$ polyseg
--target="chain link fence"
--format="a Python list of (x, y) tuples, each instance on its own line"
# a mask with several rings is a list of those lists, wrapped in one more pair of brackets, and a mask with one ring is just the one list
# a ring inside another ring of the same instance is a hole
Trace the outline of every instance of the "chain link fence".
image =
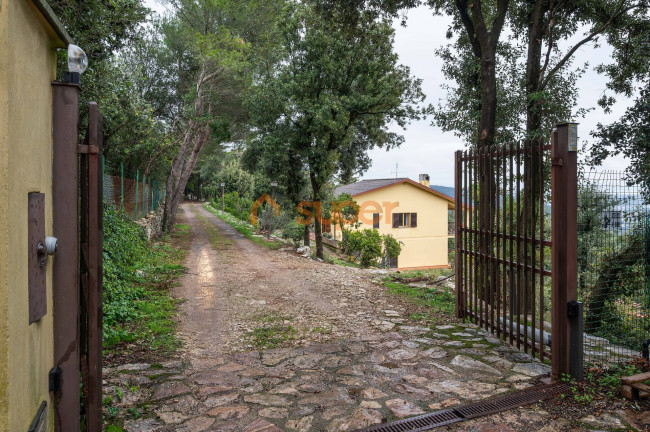
[(132, 220), (136, 220), (146, 216), (149, 212), (156, 211), (159, 207), (164, 197), (164, 185), (156, 180), (152, 180), (138, 170), (133, 171), (125, 169), (123, 164), (117, 165), (112, 165), (104, 161), (103, 166), (103, 189), (105, 202), (112, 205)]
[(592, 170), (581, 174), (578, 192), (578, 292), (580, 300), (584, 302), (584, 347), (585, 363), (603, 366), (614, 363), (627, 362), (632, 357), (640, 355), (644, 340), (650, 339), (650, 203), (644, 199), (639, 186), (627, 184), (624, 173), (611, 171), (601, 172)]

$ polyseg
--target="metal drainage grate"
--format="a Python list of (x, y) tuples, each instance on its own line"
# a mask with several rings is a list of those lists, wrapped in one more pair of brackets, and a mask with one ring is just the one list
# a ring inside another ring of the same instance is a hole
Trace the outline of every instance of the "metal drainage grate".
[(463, 418), (457, 415), (453, 409), (449, 409), (447, 410), (440, 411), (390, 423), (373, 426), (362, 430), (362, 432), (407, 432), (405, 431), (412, 432), (425, 431), (434, 428), (457, 422), (464, 420)]
[(390, 423), (376, 425), (362, 430), (359, 432), (419, 432), (462, 421), (476, 418), (523, 406), (544, 400), (547, 400), (569, 391), (569, 385), (562, 383), (527, 389), (518, 392), (476, 403), (423, 415)]
[(455, 412), (465, 419), (471, 419), (485, 416), (507, 410), (538, 402), (538, 401), (550, 399), (563, 393), (568, 391), (569, 386), (563, 383), (540, 387), (534, 387), (499, 397), (476, 403), (454, 408)]

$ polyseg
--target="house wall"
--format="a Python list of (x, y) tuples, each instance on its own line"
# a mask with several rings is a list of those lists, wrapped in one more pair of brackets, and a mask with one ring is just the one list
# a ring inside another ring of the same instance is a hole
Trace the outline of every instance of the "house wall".
[[(360, 213), (361, 229), (372, 228), (372, 213), (380, 213), (380, 224), (379, 233), (384, 234), (390, 234), (403, 243), (401, 253), (398, 259), (399, 268), (448, 266), (448, 215), (449, 201), (407, 183), (400, 183), (359, 195), (354, 198), (361, 207)], [(417, 228), (392, 228), (392, 213), (418, 213)], [(340, 237), (339, 229), (336, 236)]]
[(48, 258), (47, 283), (47, 314), (37, 322), (30, 325), (28, 311), (28, 255), (27, 228), (28, 192), (40, 192), (45, 194), (45, 236), (52, 236), (52, 116), (51, 81), (55, 78), (56, 56), (55, 45), (61, 46), (61, 42), (36, 8), (27, 0), (2, 0), (0, 7), (0, 432), (27, 430), (42, 401), (47, 401), (49, 430), (53, 430), (53, 413), (48, 384), (48, 372), (53, 367), (52, 258)]
[(8, 238), (7, 207), (8, 197), (7, 140), (8, 120), (7, 87), (8, 61), (7, 48), (8, 12), (8, 5), (6, 1), (4, 4), (0, 4), (0, 432), (8, 432), (8, 427), (8, 352), (9, 334), (8, 325), (8, 282), (7, 278), (8, 268)]

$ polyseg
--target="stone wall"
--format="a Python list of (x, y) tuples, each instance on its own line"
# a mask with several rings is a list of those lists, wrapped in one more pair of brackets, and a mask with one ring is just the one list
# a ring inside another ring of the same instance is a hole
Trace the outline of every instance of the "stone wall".
[(159, 237), (162, 233), (162, 221), (164, 204), (161, 204), (158, 209), (154, 212), (150, 212), (147, 216), (139, 219), (135, 222), (144, 228), (148, 241), (150, 241), (154, 238)]

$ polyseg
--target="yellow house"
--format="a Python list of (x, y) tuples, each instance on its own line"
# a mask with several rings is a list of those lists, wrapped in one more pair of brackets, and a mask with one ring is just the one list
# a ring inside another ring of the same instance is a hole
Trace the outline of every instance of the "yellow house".
[[(54, 430), (52, 406), (53, 402), (48, 383), (48, 374), (53, 366), (52, 259), (47, 257), (40, 270), (30, 269), (31, 225), (38, 225), (39, 237), (53, 235), (52, 180), (53, 137), (52, 82), (55, 78), (57, 49), (66, 47), (72, 40), (50, 8), (46, 0), (0, 0), (0, 432), (29, 431), (33, 421), (38, 430)], [(36, 272), (39, 280), (35, 282), (31, 279)], [(32, 199), (44, 200), (37, 204)]]
[[(361, 229), (374, 227), (382, 234), (392, 234), (402, 245), (402, 251), (395, 263), (391, 263), (391, 267), (402, 269), (433, 268), (448, 267), (448, 239), (454, 235), (449, 231), (448, 212), (455, 209), (454, 198), (436, 189), (447, 191), (452, 188), (430, 187), (428, 174), (421, 174), (419, 183), (407, 178), (377, 179), (364, 180), (335, 189), (335, 196), (345, 193), (350, 194), (360, 206), (359, 220)], [(338, 241), (342, 238), (339, 230), (333, 234)]]

